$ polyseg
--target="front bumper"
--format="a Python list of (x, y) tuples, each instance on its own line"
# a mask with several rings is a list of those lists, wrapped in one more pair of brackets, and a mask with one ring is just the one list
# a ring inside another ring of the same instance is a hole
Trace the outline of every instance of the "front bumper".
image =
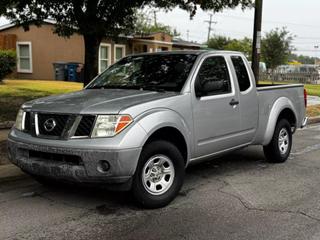
[[(104, 183), (108, 184), (125, 183), (130, 182), (131, 178), (134, 174), (138, 161), (141, 149), (142, 148), (134, 148), (121, 150), (111, 149), (113, 150), (99, 149), (90, 149), (63, 147), (59, 146), (57, 147), (45, 144), (39, 144), (25, 143), (16, 139), (12, 139), (9, 134), (8, 147), (9, 159), (24, 171), (30, 174), (60, 180), (85, 183)], [(107, 161), (109, 163), (110, 167), (108, 171), (102, 172), (98, 170), (98, 165), (101, 160)], [(81, 160), (78, 162), (60, 161), (62, 159), (67, 159), (69, 155)], [(59, 156), (59, 160), (57, 160), (51, 157), (45, 158), (42, 156)], [(31, 153), (46, 153), (41, 155), (31, 155)]]

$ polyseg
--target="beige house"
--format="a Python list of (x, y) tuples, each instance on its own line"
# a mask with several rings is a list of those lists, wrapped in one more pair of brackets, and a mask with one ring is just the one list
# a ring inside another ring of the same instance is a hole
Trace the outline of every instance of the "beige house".
[[(53, 63), (60, 62), (70, 63), (68, 62), (84, 63), (84, 44), (82, 36), (74, 33), (70, 38), (59, 37), (57, 34), (53, 34), (54, 22), (46, 21), (41, 27), (31, 26), (29, 31), (24, 31), (22, 27), (18, 27), (12, 24), (5, 25), (0, 28), (0, 49), (12, 49), (16, 50), (17, 56), (17, 65), (16, 72), (14, 77), (21, 79), (39, 79), (50, 80), (55, 78)], [(109, 66), (128, 54), (146, 52), (169, 51), (176, 49), (199, 49), (201, 45), (192, 43), (183, 42), (183, 46), (179, 45), (179, 41), (174, 41), (170, 35), (163, 33), (154, 33), (149, 35), (144, 35), (125, 37), (118, 37), (116, 41), (106, 37), (101, 43), (99, 50), (99, 72), (101, 72)]]

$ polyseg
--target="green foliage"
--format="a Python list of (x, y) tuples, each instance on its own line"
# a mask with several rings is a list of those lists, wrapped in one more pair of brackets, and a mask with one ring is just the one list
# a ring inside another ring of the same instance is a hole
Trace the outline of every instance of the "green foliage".
[(223, 36), (222, 36), (217, 35), (212, 38), (209, 39), (208, 43), (208, 47), (217, 50), (223, 50), (238, 51), (244, 53), (246, 57), (251, 58), (252, 46), (252, 40), (248, 38), (244, 38), (239, 40), (237, 39), (233, 39)]
[(293, 38), (291, 34), (285, 29), (287, 28), (283, 28), (281, 29), (277, 28), (273, 30), (272, 30), (266, 34), (262, 41), (261, 49), (262, 53), (262, 60), (266, 63), (267, 67), (271, 69), (275, 69), (278, 65), (286, 64), (291, 53), (291, 45)]
[(8, 74), (12, 73), (16, 65), (16, 55), (14, 51), (8, 50), (0, 50), (0, 81), (4, 79)]
[(314, 64), (317, 59), (317, 58), (309, 56), (299, 55), (295, 54), (291, 54), (289, 57), (289, 61), (292, 62), (290, 61), (295, 61), (299, 62), (303, 64)]
[(227, 45), (231, 42), (231, 39), (227, 37), (218, 35), (213, 36), (215, 37), (210, 38), (208, 42), (207, 41), (208, 48), (211, 48), (217, 50), (224, 50)]
[(151, 24), (150, 21), (143, 12), (138, 12), (136, 15), (136, 20), (134, 29), (135, 33), (144, 34), (148, 34), (158, 32), (163, 32), (168, 34), (174, 37), (176, 36), (180, 36), (181, 34), (175, 29), (170, 26), (162, 24), (163, 23), (157, 23)]
[(240, 5), (243, 8), (252, 7), (252, 0), (232, 0), (234, 1), (224, 0), (219, 1), (213, 0), (192, 0), (188, 1), (180, 0), (171, 1), (167, 0), (120, 0), (114, 1), (100, 0), (53, 0), (49, 1), (45, 0), (1, 0), (0, 15), (4, 15), (14, 22), (20, 24), (27, 29), (32, 22), (40, 26), (44, 19), (54, 19), (57, 23), (55, 31), (59, 34), (65, 36), (69, 36), (75, 32), (85, 35), (105, 36), (107, 34), (111, 35), (130, 30), (133, 30), (137, 10), (142, 9), (146, 6), (150, 6), (167, 9), (168, 10), (179, 7), (189, 12), (192, 17), (199, 7), (204, 10), (210, 10), (216, 12), (223, 10), (225, 8), (234, 8)]
[(235, 39), (231, 40), (225, 47), (226, 50), (234, 51), (238, 51), (243, 53), (248, 59), (251, 59), (252, 57), (252, 40), (248, 38), (244, 38), (239, 40)]

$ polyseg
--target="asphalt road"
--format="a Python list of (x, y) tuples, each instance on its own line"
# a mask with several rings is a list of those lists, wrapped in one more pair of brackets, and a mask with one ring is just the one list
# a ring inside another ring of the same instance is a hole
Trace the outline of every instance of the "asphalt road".
[(187, 171), (185, 184), (177, 199), (168, 207), (156, 210), (144, 210), (137, 208), (129, 194), (108, 192), (99, 189), (69, 188), (62, 186), (55, 188), (47, 188), (40, 185), (31, 179), (22, 180), (15, 182), (0, 184), (0, 239), (118, 239), (144, 239), (148, 240), (159, 239), (246, 239), (291, 239), (320, 239), (320, 125), (315, 125), (297, 132), (294, 138), (294, 148), (291, 156), (287, 163), (274, 165), (266, 163), (260, 147), (251, 147), (234, 153), (229, 156), (191, 167)]

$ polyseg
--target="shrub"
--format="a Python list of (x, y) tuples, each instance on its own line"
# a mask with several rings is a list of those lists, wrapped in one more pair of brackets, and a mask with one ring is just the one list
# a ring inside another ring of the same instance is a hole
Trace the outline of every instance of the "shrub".
[(15, 51), (9, 50), (0, 50), (0, 83), (8, 74), (12, 73), (16, 65), (16, 55)]

